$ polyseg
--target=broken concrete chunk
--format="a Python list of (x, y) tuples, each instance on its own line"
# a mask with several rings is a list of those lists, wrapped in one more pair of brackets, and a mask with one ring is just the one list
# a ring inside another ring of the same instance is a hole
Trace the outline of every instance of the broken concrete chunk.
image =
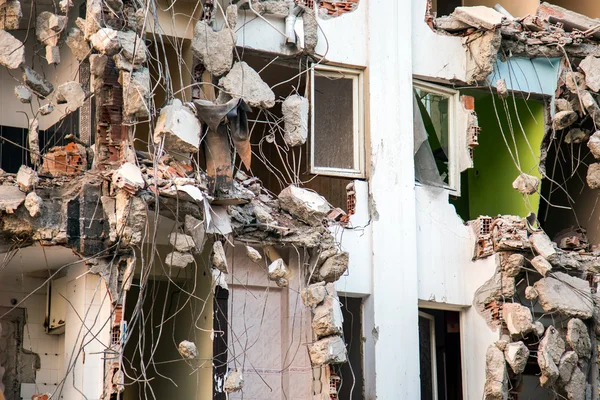
[(309, 345), (309, 356), (313, 366), (319, 366), (327, 364), (334, 364), (345, 363), (347, 360), (346, 347), (343, 339), (339, 336), (331, 336), (317, 341), (311, 345)]
[(140, 65), (146, 62), (147, 47), (144, 41), (133, 31), (119, 31), (117, 36), (118, 40), (118, 44), (122, 51), (122, 53), (127, 60), (134, 65)]
[(549, 326), (538, 347), (538, 362), (541, 372), (540, 383), (543, 387), (548, 388), (552, 386), (559, 376), (559, 370), (557, 365), (559, 362), (561, 357), (565, 350), (565, 345), (558, 332), (553, 326)]
[(587, 145), (591, 153), (596, 159), (600, 159), (600, 131), (596, 131), (595, 133), (591, 135), (588, 141)]
[(558, 366), (559, 372), (559, 377), (562, 382), (566, 383), (570, 381), (572, 374), (577, 365), (579, 359), (575, 351), (567, 351), (561, 358)]
[(327, 215), (330, 209), (329, 204), (326, 199), (315, 192), (300, 188), (291, 184), (281, 192), (278, 197), (280, 207), (294, 216), (311, 225), (321, 225), (323, 220)]
[(327, 294), (327, 291), (325, 286), (325, 282), (319, 282), (310, 285), (301, 291), (301, 295), (304, 305), (312, 308), (316, 306), (322, 302)]
[(572, 125), (578, 118), (577, 114), (573, 111), (562, 111), (555, 114), (553, 118), (552, 125), (554, 130), (560, 130), (565, 129)]
[(552, 271), (552, 265), (542, 256), (535, 256), (531, 261), (532, 266), (534, 267), (536, 271), (542, 275), (543, 277), (547, 277), (548, 273)]
[(502, 293), (503, 296), (509, 298), (513, 297), (515, 294), (516, 289), (515, 284), (515, 278), (513, 277), (508, 276), (507, 274), (503, 272), (502, 275), (502, 285), (501, 289)]
[(486, 352), (486, 366), (485, 370), (486, 374), (486, 379), (484, 387), (484, 398), (492, 400), (506, 400), (508, 396), (507, 373), (504, 353), (494, 345), (490, 345)]
[(192, 237), (195, 245), (196, 252), (201, 253), (203, 250), (206, 239), (204, 222), (199, 220), (188, 214), (185, 217), (184, 227), (185, 233)]
[(240, 391), (244, 385), (244, 381), (242, 373), (235, 369), (231, 371), (230, 370), (223, 385), (223, 390), (227, 393), (231, 393)]
[(65, 28), (68, 20), (68, 16), (60, 16), (47, 11), (42, 11), (38, 16), (36, 20), (36, 35), (38, 40), (46, 46), (57, 46), (59, 41), (60, 35)]
[(485, 81), (494, 70), (494, 66), (497, 60), (502, 40), (501, 31), (497, 29), (490, 31), (486, 31), (481, 34), (477, 34), (474, 39), (470, 36), (463, 38), (463, 45), (468, 48), (467, 66), (466, 70), (467, 74), (466, 78), (469, 83), (473, 84)]
[(36, 168), (39, 164), (40, 160), (39, 131), (39, 120), (36, 118), (30, 120), (30, 123), (28, 133), (28, 146), (30, 153), (30, 158), (32, 163)]
[(51, 104), (46, 104), (42, 106), (38, 109), (38, 111), (42, 116), (48, 115), (54, 111), (54, 106)]
[(544, 325), (539, 321), (537, 321), (533, 323), (534, 332), (538, 337), (542, 337), (544, 335), (545, 329)]
[(526, 345), (521, 341), (517, 341), (519, 342), (508, 343), (504, 351), (504, 355), (507, 363), (508, 363), (515, 374), (521, 374), (525, 369), (530, 352)]
[(270, 108), (275, 105), (275, 95), (269, 86), (262, 80), (257, 72), (244, 62), (236, 62), (228, 74), (219, 80), (219, 86), (223, 87), (231, 97), (240, 97), (248, 104), (253, 107)]
[(465, 30), (471, 27), (470, 25), (465, 23), (461, 21), (453, 15), (449, 15), (447, 16), (443, 16), (436, 18), (435, 23), (437, 29), (443, 30), (452, 33), (460, 31)]
[(66, 41), (67, 46), (70, 48), (73, 55), (78, 61), (82, 61), (88, 58), (91, 52), (90, 44), (85, 40), (84, 33), (79, 29), (74, 27), (69, 30)]
[(195, 26), (194, 31), (194, 36), (192, 42), (192, 50), (209, 72), (214, 76), (218, 77), (228, 72), (231, 68), (233, 61), (233, 52), (236, 41), (236, 35), (234, 31), (225, 26), (220, 31), (215, 32), (209, 24), (209, 21), (200, 20)]
[(178, 350), (181, 356), (185, 359), (193, 359), (198, 357), (198, 351), (196, 346), (195, 343), (185, 340), (179, 343)]
[(42, 199), (35, 192), (31, 192), (26, 196), (25, 201), (25, 206), (27, 210), (28, 210), (31, 217), (34, 217), (38, 215), (40, 211), (42, 204)]
[(593, 314), (593, 304), (591, 292), (588, 281), (560, 272), (554, 272), (551, 277), (542, 278), (533, 285), (539, 294), (538, 302), (546, 312), (558, 312), (563, 315), (569, 317), (575, 317), (585, 319), (591, 318)]
[(547, 234), (543, 232), (533, 232), (529, 237), (529, 241), (537, 253), (547, 259), (551, 258), (556, 254), (556, 250)]
[(21, 190), (25, 192), (29, 192), (38, 184), (39, 180), (37, 173), (31, 168), (23, 164), (18, 171), (16, 179), (18, 185)]
[(3, 30), (0, 30), (0, 65), (4, 66), (9, 69), (16, 69), (22, 66), (25, 62), (25, 47), (22, 42), (21, 42), (9, 33)]
[(568, 400), (582, 400), (586, 399), (586, 394), (587, 380), (586, 375), (579, 367), (575, 367), (572, 373), (570, 381), (564, 386), (565, 393)]
[(177, 251), (184, 252), (188, 252), (193, 249), (195, 245), (192, 237), (182, 233), (174, 232), (169, 235), (169, 240), (171, 245), (174, 246)]
[(592, 347), (591, 341), (587, 327), (584, 322), (577, 318), (572, 318), (568, 323), (566, 339), (570, 346), (577, 354), (579, 358), (589, 359), (591, 355)]
[(69, 9), (74, 6), (72, 0), (60, 0), (59, 2), (59, 6), (62, 13), (68, 14)]
[(508, 97), (508, 91), (505, 79), (501, 78), (502, 79), (497, 80), (496, 85), (497, 93), (500, 98), (504, 99)]
[(268, 266), (268, 276), (269, 280), (276, 282), (279, 287), (286, 287), (288, 283), (287, 279), (289, 275), (289, 271), (283, 259), (279, 258), (274, 261)]
[(600, 59), (592, 55), (589, 55), (579, 64), (579, 68), (584, 72), (585, 76), (585, 81), (588, 88), (595, 92), (600, 91)]
[(14, 91), (15, 95), (19, 100), (22, 103), (31, 103), (32, 96), (32, 92), (27, 87), (22, 85), (19, 85), (15, 87)]
[(189, 253), (183, 253), (176, 251), (169, 253), (166, 257), (165, 262), (169, 267), (183, 268), (187, 267), (189, 264), (194, 262), (194, 257)]
[(37, 93), (40, 97), (44, 98), (50, 95), (54, 90), (53, 85), (41, 75), (34, 70), (27, 66), (23, 67), (23, 79), (25, 83), (33, 92)]
[(212, 254), (211, 259), (213, 266), (223, 273), (228, 274), (229, 273), (228, 269), (228, 265), (226, 256), (222, 242), (216, 240), (213, 245), (213, 250)]
[(588, 169), (586, 177), (586, 181), (588, 185), (591, 189), (596, 189), (600, 188), (600, 163), (593, 163), (588, 166)]
[(585, 76), (583, 73), (577, 72), (568, 71), (565, 75), (565, 84), (567, 88), (570, 92), (575, 94), (586, 88), (584, 84), (585, 80)]
[(540, 182), (540, 179), (537, 177), (523, 173), (520, 173), (518, 177), (514, 180), (512, 184), (513, 188), (523, 194), (530, 195), (536, 193), (538, 190)]
[(555, 104), (555, 108), (556, 112), (565, 111), (574, 111), (571, 104), (568, 100), (559, 98), (558, 98), (554, 100)]
[(348, 267), (349, 261), (349, 252), (342, 252), (327, 259), (319, 269), (319, 275), (321, 279), (327, 282), (334, 282), (338, 280), (346, 271)]
[(585, 141), (589, 136), (588, 132), (585, 131), (579, 128), (571, 128), (567, 133), (564, 138), (564, 142), (568, 144), (579, 144)]
[(22, 12), (21, 4), (19, 0), (9, 0), (0, 6), (0, 29), (5, 30), (15, 30), (19, 29), (20, 21), (23, 15)]
[(165, 107), (161, 110), (154, 133), (154, 142), (159, 145), (164, 139), (164, 147), (167, 152), (184, 153), (197, 153), (199, 146), (201, 128), (200, 124), (194, 113), (178, 99), (174, 99), (171, 105)]
[(89, 38), (93, 48), (103, 54), (111, 56), (117, 53), (120, 49), (118, 36), (118, 32), (114, 29), (105, 27), (98, 30)]
[(532, 286), (527, 286), (525, 289), (525, 298), (532, 301), (536, 300), (538, 296), (538, 293), (536, 289)]
[(508, 330), (513, 338), (520, 338), (525, 336), (525, 335), (533, 330), (533, 318), (530, 309), (518, 303), (504, 303), (502, 307), (502, 314)]
[(470, 7), (456, 7), (455, 11), (452, 14), (453, 16), (464, 23), (476, 28), (481, 29), (492, 30), (501, 24), (505, 17), (503, 15), (492, 8), (483, 6), (474, 6)]
[(9, 185), (0, 185), (0, 211), (5, 211), (6, 213), (11, 214), (23, 203), (26, 197), (25, 195), (18, 187)]
[(287, 97), (282, 104), (282, 111), (284, 123), (284, 140), (288, 146), (292, 147), (301, 146), (306, 142), (308, 133), (309, 102), (307, 98), (297, 95), (292, 95)]
[(521, 268), (525, 266), (526, 262), (525, 258), (522, 254), (516, 253), (511, 255), (505, 259), (502, 266), (504, 271), (508, 276), (515, 277), (521, 272)]
[(251, 260), (256, 263), (260, 262), (262, 259), (262, 257), (259, 251), (254, 248), (250, 246), (246, 246), (246, 254), (250, 260)]
[(67, 104), (67, 111), (72, 112), (82, 107), (86, 99), (86, 95), (80, 84), (74, 81), (70, 81), (62, 84), (58, 88), (56, 94), (56, 100), (58, 104)]
[(46, 46), (45, 51), (46, 49), (46, 60), (48, 64), (59, 64), (61, 59), (60, 56), (60, 50), (58, 46)]
[(341, 334), (343, 327), (343, 320), (341, 308), (337, 292), (326, 296), (323, 302), (314, 309), (314, 314), (312, 322), (312, 328), (314, 333), (320, 338), (328, 336)]
[(581, 102), (587, 112), (591, 117), (594, 122), (598, 126), (600, 123), (600, 108), (595, 98), (589, 91), (583, 91), (579, 93)]
[(555, 363), (559, 363), (560, 359), (562, 355), (565, 351), (565, 344), (563, 339), (562, 339), (558, 330), (552, 326), (549, 326), (547, 329), (545, 334), (539, 345), (539, 349), (547, 351)]
[(113, 184), (119, 188), (121, 188), (133, 194), (137, 192), (139, 189), (143, 189), (145, 186), (145, 181), (141, 172), (138, 166), (129, 162), (127, 162), (122, 165), (113, 173), (112, 180)]
[(150, 94), (150, 79), (149, 70), (146, 68), (142, 68), (131, 73), (122, 71), (120, 75), (120, 80), (123, 87), (124, 115), (129, 116), (135, 116), (139, 118), (147, 117), (149, 114), (148, 98)]
[(90, 70), (93, 75), (98, 77), (103, 75), (108, 61), (108, 56), (100, 54), (91, 54), (90, 57)]

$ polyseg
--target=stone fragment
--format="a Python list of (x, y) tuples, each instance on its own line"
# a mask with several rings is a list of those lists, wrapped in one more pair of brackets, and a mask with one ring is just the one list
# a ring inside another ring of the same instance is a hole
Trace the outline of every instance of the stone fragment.
[(3, 30), (0, 30), (0, 65), (1, 65), (9, 69), (16, 69), (22, 66), (25, 62), (25, 47), (22, 42), (21, 42), (9, 33)]
[(508, 343), (504, 351), (504, 355), (507, 363), (508, 363), (515, 374), (519, 374), (523, 372), (527, 364), (527, 361), (530, 353), (528, 347), (521, 341), (517, 341), (519, 342)]
[(533, 232), (529, 237), (529, 241), (536, 253), (537, 253), (547, 259), (551, 258), (556, 255), (556, 250), (550, 239), (546, 233), (542, 232)]
[(600, 59), (592, 55), (589, 55), (580, 62), (579, 67), (585, 74), (585, 82), (588, 88), (595, 92), (600, 91)]
[(219, 86), (223, 87), (228, 94), (233, 97), (241, 97), (246, 103), (252, 107), (269, 108), (275, 106), (275, 97), (274, 93), (268, 85), (262, 80), (257, 72), (249, 66), (244, 61), (235, 63), (227, 75), (223, 77), (219, 80)]
[(230, 371), (225, 379), (223, 386), (223, 390), (227, 393), (231, 393), (240, 391), (244, 385), (244, 381), (242, 373), (235, 369)]
[(505, 400), (508, 398), (507, 375), (505, 359), (504, 353), (494, 345), (490, 345), (486, 352), (486, 379), (484, 387), (484, 399), (489, 400)]
[(343, 340), (340, 336), (331, 336), (319, 340), (309, 346), (309, 356), (313, 366), (319, 366), (327, 364), (334, 364), (345, 363), (347, 360), (346, 346)]
[(495, 342), (496, 347), (500, 350), (504, 352), (506, 349), (510, 341), (510, 338), (507, 334), (506, 337), (502, 338), (499, 340)]
[(44, 98), (50, 95), (54, 90), (53, 85), (41, 75), (30, 67), (26, 66), (23, 69), (23, 79), (25, 83), (30, 89), (41, 97)]
[(269, 280), (274, 281), (280, 287), (288, 287), (288, 281), (289, 271), (283, 259), (279, 258), (272, 262), (268, 267), (268, 276)]
[(587, 145), (591, 153), (596, 159), (600, 159), (600, 131), (596, 131), (590, 137), (588, 141)]
[(587, 132), (579, 128), (571, 128), (567, 133), (564, 138), (564, 142), (568, 144), (579, 144), (583, 142), (587, 139), (588, 139), (589, 135)]
[(172, 232), (169, 236), (170, 245), (174, 246), (177, 251), (182, 252), (189, 252), (193, 249), (195, 245), (192, 237), (188, 235), (182, 233), (176, 232)]
[(222, 242), (217, 240), (213, 244), (213, 249), (211, 259), (213, 266), (223, 273), (227, 274), (229, 273), (228, 269), (228, 265), (226, 256)]
[(92, 75), (97, 76), (102, 76), (106, 67), (108, 60), (108, 56), (100, 54), (90, 54), (90, 68)]
[(284, 140), (288, 146), (292, 147), (301, 146), (307, 141), (308, 132), (309, 102), (307, 98), (297, 95), (292, 95), (287, 97), (282, 104), (282, 111), (284, 123)]
[(91, 52), (91, 49), (89, 44), (85, 38), (83, 32), (79, 29), (74, 27), (69, 30), (66, 41), (67, 46), (70, 48), (73, 55), (78, 61), (83, 61), (88, 58)]
[(543, 277), (547, 277), (548, 273), (552, 271), (552, 265), (542, 256), (535, 256), (531, 261), (532, 266), (534, 267), (536, 271), (542, 275)]
[(117, 53), (120, 49), (118, 36), (118, 32), (111, 28), (106, 27), (97, 30), (89, 39), (92, 47), (101, 53), (106, 55), (111, 56)]
[(39, 165), (40, 159), (39, 133), (39, 121), (36, 117), (30, 120), (28, 132), (28, 146), (30, 153), (29, 153), (32, 164), (36, 167)]
[(338, 296), (335, 292), (327, 295), (322, 303), (315, 307), (312, 323), (313, 332), (320, 338), (328, 336), (341, 334), (343, 327), (343, 320), (341, 308)]
[(595, 98), (589, 91), (583, 91), (579, 93), (580, 100), (584, 107), (587, 113), (589, 114), (596, 125), (600, 125), (600, 108)]
[(586, 394), (587, 380), (586, 375), (579, 367), (575, 367), (573, 371), (570, 380), (564, 387), (567, 397), (566, 395), (567, 400), (586, 400)]
[(540, 182), (540, 179), (537, 177), (523, 173), (520, 173), (518, 177), (514, 180), (512, 184), (513, 188), (523, 194), (530, 195), (536, 193), (538, 190)]
[(42, 116), (48, 115), (54, 111), (54, 107), (53, 105), (49, 103), (42, 106), (38, 109), (38, 111)]
[(119, 70), (132, 72), (134, 69), (134, 65), (127, 60), (121, 53), (118, 53), (112, 57), (115, 63), (115, 65)]
[(20, 21), (23, 15), (22, 12), (21, 4), (19, 0), (9, 0), (0, 6), (0, 29), (8, 31), (9, 30), (15, 30), (19, 29)]
[(591, 355), (592, 347), (590, 336), (587, 327), (584, 322), (577, 318), (572, 318), (568, 323), (568, 327), (566, 337), (567, 342), (576, 353), (580, 359), (589, 359)]
[(209, 24), (209, 21), (200, 20), (195, 26), (194, 31), (194, 36), (192, 42), (192, 50), (209, 72), (213, 75), (218, 77), (228, 72), (231, 68), (233, 61), (233, 52), (236, 41), (236, 35), (234, 31), (225, 26), (219, 31), (215, 32)]
[(74, 81), (70, 81), (60, 85), (57, 90), (56, 95), (56, 100), (58, 104), (67, 104), (67, 111), (72, 112), (82, 107), (86, 99), (86, 95), (83, 89), (79, 83)]
[(535, 321), (533, 324), (534, 333), (539, 337), (541, 337), (544, 335), (545, 329), (544, 325), (539, 321)]
[(38, 40), (46, 46), (58, 46), (60, 35), (65, 28), (68, 20), (68, 16), (60, 16), (44, 10), (43, 12), (39, 13), (36, 20), (36, 35)]
[(191, 236), (194, 242), (196, 252), (200, 253), (203, 251), (206, 240), (206, 235), (204, 222), (199, 220), (188, 214), (185, 216), (184, 227), (185, 233), (190, 236)]
[(198, 351), (196, 346), (195, 343), (185, 340), (179, 343), (178, 350), (181, 356), (186, 359), (193, 359), (198, 357)]
[(580, 91), (585, 89), (585, 74), (578, 72), (572, 72), (570, 71), (565, 74), (565, 84), (568, 90), (572, 93), (576, 94)]
[(452, 33), (458, 32), (470, 28), (471, 26), (461, 21), (451, 14), (447, 16), (443, 16), (436, 18), (435, 23), (437, 29), (446, 31)]
[(141, 172), (138, 166), (130, 162), (126, 162), (119, 167), (113, 174), (112, 179), (113, 184), (117, 187), (125, 190), (133, 194), (139, 190), (145, 188), (145, 181)]
[(89, 40), (93, 34), (94, 34), (99, 30), (100, 26), (103, 22), (103, 0), (87, 0), (86, 5), (85, 30), (84, 28), (85, 39)]
[(10, 185), (0, 185), (0, 211), (5, 211), (6, 213), (11, 214), (23, 203), (26, 198), (25, 194), (21, 191), (18, 187)]
[(593, 163), (588, 166), (588, 169), (586, 177), (586, 181), (588, 185), (591, 189), (596, 189), (600, 188), (600, 163)]
[(20, 189), (24, 192), (29, 192), (38, 184), (39, 180), (37, 173), (31, 168), (23, 164), (18, 171), (16, 181)]
[(147, 117), (149, 113), (148, 99), (150, 94), (150, 77), (148, 68), (142, 68), (131, 73), (125, 71), (121, 71), (120, 78), (120, 82), (123, 87), (124, 114), (127, 116), (135, 116), (139, 118)]
[(315, 192), (292, 185), (290, 185), (281, 192), (278, 197), (280, 207), (294, 216), (307, 223), (314, 226), (321, 225), (323, 220), (327, 215), (330, 209), (330, 206), (326, 199)]
[(557, 98), (554, 100), (555, 104), (555, 108), (556, 112), (565, 111), (574, 111), (572, 106), (570, 102), (565, 99)]
[(481, 29), (492, 30), (501, 24), (504, 18), (503, 15), (492, 8), (483, 6), (473, 6), (471, 7), (456, 7), (456, 8), (452, 15), (464, 23), (476, 28)]
[(508, 91), (505, 79), (501, 78), (502, 79), (497, 80), (496, 85), (497, 93), (500, 98), (504, 99), (508, 97)]
[(525, 335), (533, 330), (533, 318), (530, 309), (518, 303), (504, 303), (502, 307), (502, 314), (508, 330), (513, 338), (520, 338), (525, 336)]
[(559, 376), (559, 371), (557, 365), (560, 361), (562, 355), (565, 351), (565, 344), (558, 331), (553, 326), (549, 326), (544, 336), (541, 340), (538, 347), (538, 364), (540, 367), (542, 374), (540, 381), (543, 387), (551, 387)]
[(119, 31), (117, 35), (118, 43), (124, 57), (131, 63), (136, 66), (145, 63), (147, 58), (146, 54), (148, 50), (144, 41), (133, 31), (127, 30), (129, 31)]
[(349, 261), (349, 252), (341, 252), (327, 259), (319, 269), (319, 275), (321, 279), (327, 282), (334, 282), (338, 280), (346, 271), (348, 267)]
[(29, 192), (25, 199), (25, 206), (27, 210), (28, 210), (31, 217), (34, 217), (38, 215), (40, 211), (42, 204), (42, 199), (34, 192)]
[(30, 89), (23, 85), (17, 85), (14, 90), (15, 95), (19, 100), (21, 103), (25, 103), (26, 104), (31, 103), (32, 95), (32, 91), (31, 93)]
[(174, 99), (171, 105), (164, 107), (161, 111), (154, 132), (154, 140), (155, 144), (159, 144), (164, 141), (164, 147), (167, 152), (182, 153), (197, 153), (199, 146), (201, 128), (200, 124), (194, 113), (178, 99)]
[(189, 264), (194, 262), (194, 258), (192, 254), (188, 253), (183, 253), (176, 251), (169, 253), (166, 257), (165, 262), (169, 267), (183, 268), (187, 267)]
[(553, 118), (552, 125), (554, 130), (560, 130), (565, 129), (572, 125), (578, 118), (577, 114), (573, 111), (562, 111), (555, 114)]
[(533, 285), (539, 294), (538, 301), (546, 313), (557, 312), (568, 317), (575, 317), (585, 319), (591, 318), (593, 314), (593, 304), (591, 292), (588, 282), (582, 279), (560, 272), (554, 272), (551, 277), (542, 278)]
[(538, 292), (537, 291), (533, 286), (527, 286), (525, 289), (525, 296), (527, 300), (531, 300), (532, 301), (536, 300), (538, 296)]
[(46, 52), (46, 60), (48, 64), (59, 64), (61, 59), (60, 56), (60, 50), (58, 46), (46, 46), (45, 50)]
[(521, 268), (525, 267), (526, 260), (523, 255), (518, 253), (514, 253), (505, 259), (503, 263), (503, 269), (505, 273), (509, 276), (515, 277), (521, 272)]
[(313, 308), (322, 302), (327, 294), (327, 291), (325, 286), (326, 282), (318, 282), (310, 285), (301, 291), (301, 297), (305, 306)]
[(250, 260), (251, 260), (256, 263), (260, 262), (262, 259), (262, 257), (259, 251), (254, 248), (250, 246), (246, 246), (246, 254)]
[(575, 351), (568, 351), (563, 354), (560, 360), (558, 368), (559, 370), (559, 377), (563, 384), (568, 383), (570, 380), (573, 372), (577, 365), (579, 359)]

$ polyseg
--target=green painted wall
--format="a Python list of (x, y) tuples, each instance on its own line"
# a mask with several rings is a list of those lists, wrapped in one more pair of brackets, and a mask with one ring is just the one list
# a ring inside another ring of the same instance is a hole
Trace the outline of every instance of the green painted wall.
[[(508, 119), (502, 100), (490, 94), (483, 96), (476, 96), (475, 108), (481, 129), (479, 140), (480, 145), (474, 149), (474, 168), (469, 170), (468, 189), (470, 218), (474, 219), (481, 215), (494, 216), (500, 214), (507, 214), (525, 216), (530, 212), (538, 212), (539, 194), (527, 196), (521, 194), (511, 187), (519, 172), (502, 137), (502, 130), (514, 156), (518, 158), (523, 172), (540, 177), (538, 169), (540, 153), (540, 145), (544, 135), (544, 104), (539, 101), (516, 99), (516, 106), (522, 127), (516, 117), (515, 106), (512, 95), (506, 99), (509, 115)], [(524, 131), (533, 151), (529, 150)], [(494, 109), (497, 108), (498, 118)]]

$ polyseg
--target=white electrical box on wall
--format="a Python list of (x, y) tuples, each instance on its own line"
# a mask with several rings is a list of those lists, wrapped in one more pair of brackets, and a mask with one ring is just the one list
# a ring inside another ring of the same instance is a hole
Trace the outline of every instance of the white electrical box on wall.
[(67, 301), (65, 300), (66, 296), (67, 278), (63, 277), (49, 281), (47, 296), (46, 323), (46, 332), (49, 334), (61, 334), (65, 332), (66, 312)]

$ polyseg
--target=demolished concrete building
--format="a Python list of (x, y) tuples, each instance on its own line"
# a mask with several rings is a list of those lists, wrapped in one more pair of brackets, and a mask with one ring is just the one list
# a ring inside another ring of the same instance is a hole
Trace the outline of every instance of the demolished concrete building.
[(0, 54), (5, 95), (0, 110), (0, 385), (7, 399), (227, 398), (266, 399), (597, 399), (600, 392), (598, 362), (600, 255), (596, 208), (600, 185), (599, 8), (592, 2), (582, 4), (471, 0), (351, 1), (138, 1), (64, 0), (59, 2), (10, 0), (1, 5)]

